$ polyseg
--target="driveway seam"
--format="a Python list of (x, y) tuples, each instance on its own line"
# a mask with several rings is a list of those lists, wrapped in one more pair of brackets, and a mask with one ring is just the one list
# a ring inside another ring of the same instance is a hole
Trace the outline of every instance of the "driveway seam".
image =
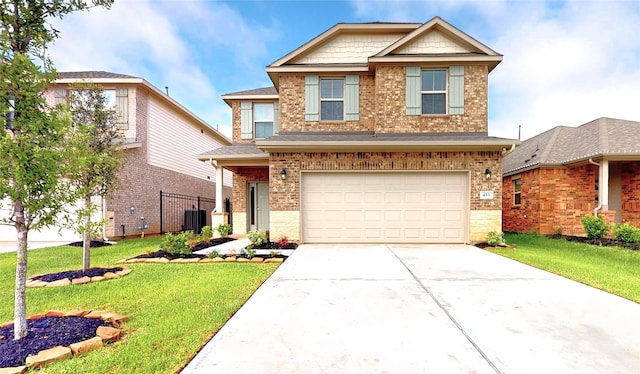
[(393, 251), (389, 245), (384, 245), (410, 274), (419, 285), (448, 317), (456, 327), (460, 330), (463, 335), (493, 369), (497, 373), (502, 373), (483, 351), (479, 346), (464, 329), (462, 326), (437, 299), (433, 294), (411, 270), (399, 256)]

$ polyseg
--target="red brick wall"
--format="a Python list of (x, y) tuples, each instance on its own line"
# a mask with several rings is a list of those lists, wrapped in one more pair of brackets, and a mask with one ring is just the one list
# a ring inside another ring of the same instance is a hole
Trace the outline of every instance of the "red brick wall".
[(566, 235), (585, 235), (580, 220), (583, 215), (592, 214), (595, 205), (595, 180), (598, 170), (595, 165), (584, 165), (571, 168), (545, 168), (524, 172), (519, 175), (522, 181), (521, 206), (515, 206), (513, 196), (513, 181), (517, 176), (506, 177), (503, 181), (503, 230), (520, 232), (537, 231), (543, 234), (552, 234), (560, 231)]
[(636, 161), (637, 162), (626, 162), (622, 163), (622, 219), (636, 226), (640, 227), (640, 162)]

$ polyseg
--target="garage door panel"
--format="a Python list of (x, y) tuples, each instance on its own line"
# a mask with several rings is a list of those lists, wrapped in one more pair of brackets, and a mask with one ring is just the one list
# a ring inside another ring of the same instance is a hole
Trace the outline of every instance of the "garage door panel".
[(382, 172), (360, 173), (303, 173), (301, 184), (302, 190), (302, 238), (306, 242), (464, 242), (468, 231), (468, 172)]

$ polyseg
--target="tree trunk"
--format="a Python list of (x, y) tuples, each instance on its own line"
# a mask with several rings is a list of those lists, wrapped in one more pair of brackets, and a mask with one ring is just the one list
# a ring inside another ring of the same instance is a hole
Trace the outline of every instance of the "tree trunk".
[(18, 340), (27, 336), (26, 303), (26, 285), (27, 263), (27, 243), (28, 229), (26, 225), (24, 213), (24, 208), (20, 199), (17, 199), (14, 204), (15, 212), (15, 225), (17, 233), (18, 244), (17, 253), (16, 278), (15, 289), (14, 316), (14, 340)]
[[(85, 221), (83, 236), (83, 261), (82, 270), (87, 271), (90, 267), (90, 246), (91, 238), (90, 234), (91, 234), (90, 228), (91, 220), (91, 214), (87, 214)], [(84, 200), (85, 208), (91, 204), (91, 196), (85, 196)]]

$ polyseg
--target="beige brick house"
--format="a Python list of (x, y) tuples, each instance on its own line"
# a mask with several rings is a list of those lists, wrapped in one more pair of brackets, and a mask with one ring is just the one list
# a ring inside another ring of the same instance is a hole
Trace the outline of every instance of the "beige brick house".
[[(119, 175), (120, 186), (111, 199), (104, 201), (96, 199), (101, 209), (95, 218), (107, 218), (104, 234), (107, 239), (120, 238), (124, 236), (140, 236), (143, 227), (141, 217), (144, 217), (145, 232), (149, 234), (160, 233), (160, 191), (177, 194), (210, 198), (216, 198), (216, 175), (210, 166), (198, 161), (197, 154), (222, 146), (230, 145), (231, 141), (171, 97), (142, 78), (132, 76), (101, 71), (85, 71), (81, 72), (60, 72), (59, 77), (45, 94), (50, 105), (65, 101), (70, 84), (82, 81), (88, 81), (101, 86), (119, 114), (118, 123), (124, 133), (126, 161)], [(70, 242), (81, 238), (69, 230), (53, 227), (39, 232), (30, 233), (30, 243), (41, 241)], [(6, 226), (0, 229), (0, 241), (15, 241), (15, 230)], [(231, 173), (224, 184), (220, 183), (221, 192), (218, 196), (223, 198), (231, 195)], [(177, 225), (184, 224), (185, 214), (183, 209), (176, 215)], [(168, 226), (166, 221), (164, 232)], [(171, 219), (165, 215), (165, 220)]]
[(223, 95), (223, 99), (233, 110), (233, 145), (202, 154), (198, 157), (215, 165), (220, 179), (223, 169), (234, 173), (233, 204), (234, 233), (241, 233), (261, 229), (269, 230), (272, 241), (284, 236), (291, 240), (309, 243), (366, 243), (387, 242), (410, 243), (463, 243), (485, 240), (486, 233), (501, 229), (501, 164), (503, 151), (512, 147), (517, 140), (488, 137), (488, 74), (502, 61), (502, 56), (436, 16), (426, 23), (384, 23), (338, 24), (268, 66), (266, 70), (275, 86)]

